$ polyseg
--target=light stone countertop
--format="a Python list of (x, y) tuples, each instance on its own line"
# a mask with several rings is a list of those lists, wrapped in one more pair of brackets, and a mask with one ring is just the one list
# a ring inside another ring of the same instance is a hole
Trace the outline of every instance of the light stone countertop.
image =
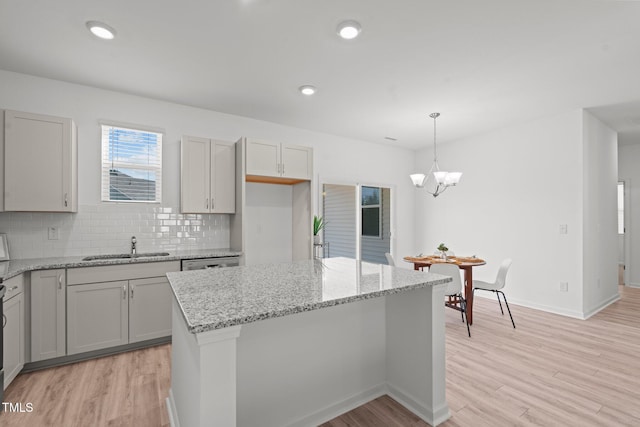
[(332, 306), (450, 282), (451, 277), (378, 264), (368, 263), (346, 258), (328, 258), (285, 263), (234, 267), (166, 273), (180, 307), (188, 329), (193, 334)]
[(237, 256), (241, 255), (241, 252), (225, 248), (223, 249), (199, 249), (189, 250), (167, 251), (170, 255), (166, 256), (121, 258), (107, 259), (101, 260), (83, 261), (84, 256), (20, 259), (0, 262), (0, 280), (6, 280), (25, 272), (38, 270), (97, 266), (155, 262), (216, 257)]

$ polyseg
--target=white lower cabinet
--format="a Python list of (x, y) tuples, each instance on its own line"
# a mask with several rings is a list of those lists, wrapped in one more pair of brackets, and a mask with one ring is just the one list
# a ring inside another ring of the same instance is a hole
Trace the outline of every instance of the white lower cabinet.
[(5, 372), (3, 388), (5, 389), (23, 368), (25, 360), (24, 346), (25, 336), (25, 314), (23, 284), (23, 276), (21, 275), (3, 282), (6, 287), (5, 299), (3, 302), (3, 317), (2, 321), (3, 333), (3, 367)]
[(171, 309), (172, 295), (166, 272), (180, 270), (179, 262), (162, 262), (156, 263), (135, 264), (116, 266), (86, 267), (67, 270), (67, 354), (75, 354), (164, 337), (171, 335)]
[(115, 282), (97, 283), (73, 286), (69, 286), (67, 290), (67, 328), (68, 354), (74, 354), (111, 347), (128, 343), (128, 281), (117, 281)]
[(66, 355), (66, 329), (65, 325), (66, 313), (66, 288), (65, 269), (57, 269), (53, 270), (31, 271), (31, 295), (30, 299), (31, 327), (31, 362), (41, 361)]
[(164, 277), (158, 277), (156, 278), (129, 280), (129, 343), (137, 342), (171, 335), (172, 331), (172, 322), (171, 318), (172, 302), (172, 294), (168, 280)]

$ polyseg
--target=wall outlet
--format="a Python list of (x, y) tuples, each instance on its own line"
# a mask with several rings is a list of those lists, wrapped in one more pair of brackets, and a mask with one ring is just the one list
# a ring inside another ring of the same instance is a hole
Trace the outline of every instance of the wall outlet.
[(568, 282), (560, 282), (559, 286), (559, 290), (562, 292), (568, 292)]
[(51, 240), (58, 240), (59, 238), (59, 228), (57, 227), (49, 227), (48, 230), (48, 239)]
[(567, 234), (568, 232), (568, 225), (566, 224), (561, 224), (559, 228), (560, 235), (561, 234)]

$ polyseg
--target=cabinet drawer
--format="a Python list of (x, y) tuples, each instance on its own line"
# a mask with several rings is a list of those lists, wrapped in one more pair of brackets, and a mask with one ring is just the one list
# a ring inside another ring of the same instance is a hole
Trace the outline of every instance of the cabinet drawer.
[(11, 278), (3, 282), (6, 288), (6, 292), (4, 297), (4, 301), (7, 301), (14, 296), (19, 294), (23, 292), (24, 288), (24, 282), (23, 275), (21, 274)]
[(102, 266), (71, 268), (67, 269), (67, 285), (77, 285), (82, 284), (123, 280), (164, 276), (168, 272), (173, 272), (180, 271), (180, 261), (169, 261), (167, 262), (158, 262), (129, 264)]

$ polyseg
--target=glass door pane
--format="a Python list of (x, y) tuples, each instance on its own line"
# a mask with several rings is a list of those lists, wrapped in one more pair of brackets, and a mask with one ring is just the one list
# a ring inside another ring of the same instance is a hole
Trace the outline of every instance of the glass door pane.
[(391, 234), (390, 230), (391, 222), (390, 218), (391, 214), (391, 189), (382, 187), (361, 186), (361, 233), (360, 237), (361, 259), (364, 261), (383, 264), (387, 263), (385, 253), (390, 252), (391, 240)]
[(356, 185), (345, 185), (323, 184), (323, 216), (326, 224), (323, 231), (323, 243), (329, 245), (323, 248), (324, 257), (341, 257), (356, 258), (356, 243), (357, 239), (356, 232)]

